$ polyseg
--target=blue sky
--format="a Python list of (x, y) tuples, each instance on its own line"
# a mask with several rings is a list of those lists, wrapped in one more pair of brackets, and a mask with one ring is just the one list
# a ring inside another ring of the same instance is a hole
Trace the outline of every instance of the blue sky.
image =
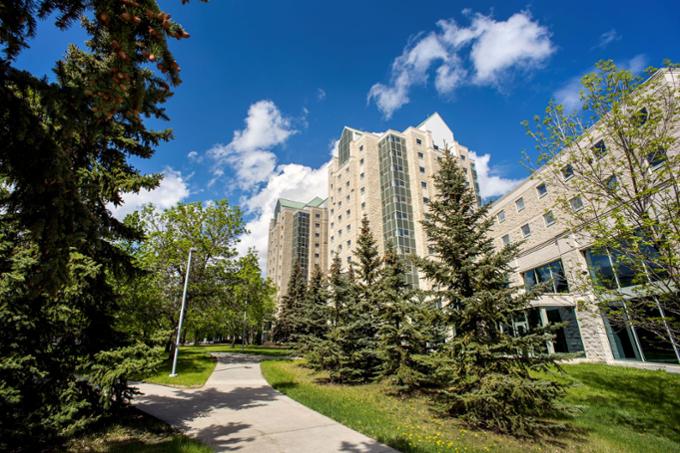
[[(306, 199), (325, 191), (324, 164), (329, 158), (332, 146), (345, 124), (369, 131), (407, 128), (438, 110), (452, 129), (457, 140), (481, 157), (482, 189), (486, 195), (497, 195), (527, 173), (520, 164), (521, 152), (532, 147), (519, 122), (541, 112), (552, 96), (574, 106), (577, 78), (589, 70), (598, 59), (609, 58), (635, 69), (650, 65), (660, 66), (664, 58), (680, 61), (680, 3), (671, 1), (597, 1), (544, 2), (372, 1), (294, 1), (214, 0), (207, 4), (166, 2), (169, 13), (191, 33), (191, 39), (171, 43), (185, 80), (167, 106), (176, 139), (160, 146), (153, 159), (137, 163), (144, 172), (165, 172), (166, 180), (156, 192), (130, 196), (126, 207), (115, 212), (120, 215), (149, 200), (165, 208), (176, 202), (225, 198), (244, 207), (251, 232), (241, 247), (254, 246), (265, 252), (267, 224), (278, 196)], [(68, 42), (82, 43), (83, 35), (77, 27), (62, 33), (43, 23), (31, 48), (18, 59), (18, 65), (40, 74), (49, 74), (55, 60), (63, 55)]]

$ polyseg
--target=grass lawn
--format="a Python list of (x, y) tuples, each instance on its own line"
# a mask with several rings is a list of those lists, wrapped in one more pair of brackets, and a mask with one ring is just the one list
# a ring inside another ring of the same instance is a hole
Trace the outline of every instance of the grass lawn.
[(164, 363), (155, 374), (142, 379), (147, 382), (165, 385), (185, 387), (199, 387), (203, 386), (215, 368), (216, 360), (209, 354), (215, 352), (223, 352), (242, 353), (282, 357), (290, 355), (290, 350), (279, 348), (250, 345), (245, 348), (224, 344), (220, 345), (188, 346), (180, 347), (177, 369), (177, 376), (169, 377), (173, 363), (169, 360)]
[(527, 451), (667, 452), (680, 451), (680, 376), (666, 373), (590, 364), (564, 366), (567, 375), (560, 377), (570, 384), (566, 402), (580, 406), (580, 413), (570, 422), (575, 429), (558, 438), (527, 441), (467, 428), (455, 419), (439, 417), (430, 410), (424, 398), (401, 399), (386, 394), (386, 388), (380, 384), (345, 386), (322, 383), (325, 376), (302, 367), (300, 361), (275, 360), (261, 363), (266, 380), (276, 388), (298, 401), (356, 430), (405, 452), (482, 451), (520, 452)]
[(210, 453), (212, 449), (198, 441), (189, 438), (178, 433), (165, 423), (151, 416), (133, 408), (128, 408), (113, 416), (96, 424), (86, 433), (71, 440), (66, 446), (66, 452), (108, 452), (112, 453), (121, 452), (164, 453)]

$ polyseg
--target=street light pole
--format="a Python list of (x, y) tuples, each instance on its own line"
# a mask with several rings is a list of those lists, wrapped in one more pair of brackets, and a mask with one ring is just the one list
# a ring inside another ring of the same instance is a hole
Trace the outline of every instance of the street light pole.
[(174, 377), (177, 375), (176, 370), (181, 334), (181, 332), (186, 304), (186, 300), (189, 278), (192, 254), (196, 249), (191, 247), (189, 250), (187, 266), (184, 285), (182, 299), (181, 307), (176, 338), (174, 354), (173, 360), (172, 371), (169, 377)]

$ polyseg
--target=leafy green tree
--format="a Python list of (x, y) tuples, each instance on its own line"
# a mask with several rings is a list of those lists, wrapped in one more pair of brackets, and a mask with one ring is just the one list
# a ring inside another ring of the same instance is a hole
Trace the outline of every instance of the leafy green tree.
[(556, 409), (556, 402), (563, 394), (562, 386), (533, 376), (533, 372), (547, 369), (554, 360), (541, 352), (552, 335), (543, 329), (533, 330), (522, 336), (512, 336), (503, 326), (510, 325), (513, 316), (528, 308), (531, 300), (538, 295), (533, 291), (524, 292), (518, 287), (508, 285), (508, 274), (513, 271), (511, 263), (517, 253), (518, 244), (509, 245), (497, 252), (488, 233), (494, 221), (488, 217), (488, 205), (478, 208), (474, 193), (468, 187), (466, 176), (448, 149), (441, 160), (441, 168), (434, 181), (439, 196), (430, 204), (430, 215), (423, 223), (434, 257), (417, 259), (418, 265), (433, 286), (428, 297), (440, 302), (447, 321), (452, 329), (452, 337), (429, 363), (434, 364), (430, 383), (436, 385), (434, 396), (447, 412), (460, 417), (469, 424), (516, 435), (528, 435), (553, 426), (543, 419)]
[(271, 321), (273, 316), (275, 305), (274, 299), (275, 289), (272, 283), (268, 279), (263, 279), (256, 252), (251, 249), (247, 254), (239, 259), (236, 286), (234, 290), (236, 300), (240, 305), (239, 309), (243, 312), (244, 324), (243, 343), (261, 343), (265, 324)]
[[(160, 176), (142, 174), (128, 162), (128, 157), (149, 158), (158, 144), (171, 138), (170, 130), (149, 130), (147, 118), (166, 119), (162, 105), (172, 94), (170, 86), (179, 84), (179, 67), (168, 47), (168, 39), (189, 37), (185, 30), (160, 9), (155, 0), (120, 1), (31, 0), (4, 2), (0, 8), (0, 180), (3, 184), (0, 211), (0, 289), (0, 322), (4, 328), (0, 341), (0, 450), (37, 450), (97, 419), (111, 401), (123, 402), (128, 391), (125, 377), (144, 370), (151, 361), (138, 360), (143, 350), (115, 322), (120, 302), (110, 280), (128, 277), (134, 270), (129, 256), (116, 246), (117, 240), (134, 238), (137, 233), (113, 218), (106, 205), (122, 203), (122, 194), (155, 187)], [(81, 22), (88, 38), (86, 50), (70, 46), (65, 57), (56, 63), (52, 80), (17, 68), (16, 59), (36, 33), (38, 21), (54, 17), (58, 27), (64, 29), (83, 16)], [(115, 376), (100, 372), (102, 365), (117, 370)], [(158, 72), (150, 65), (156, 61)]]
[[(598, 275), (581, 282), (588, 290), (594, 288), (602, 309), (608, 313), (612, 321), (622, 322), (625, 317), (632, 325), (655, 333), (666, 342), (672, 337), (676, 356), (680, 361), (680, 298), (677, 290), (680, 286), (680, 179), (680, 156), (677, 152), (680, 122), (680, 73), (676, 65), (667, 62), (668, 68), (658, 71), (650, 67), (644, 77), (635, 75), (628, 70), (619, 68), (611, 61), (599, 61), (596, 71), (583, 76), (580, 97), (582, 108), (575, 112), (566, 112), (564, 107), (551, 102), (546, 109), (544, 118), (536, 117), (533, 130), (525, 123), (528, 133), (535, 141), (539, 155), (535, 164), (544, 168), (534, 176), (560, 189), (557, 204), (566, 227), (579, 237), (583, 243), (590, 243), (597, 254), (612, 262), (619, 275), (618, 281), (611, 273)], [(636, 298), (627, 297), (632, 291), (622, 292), (620, 287), (635, 286)], [(583, 209), (574, 210), (571, 202), (578, 196)], [(565, 179), (564, 171), (568, 168), (573, 177)]]
[(407, 271), (402, 257), (397, 254), (392, 243), (388, 243), (382, 260), (383, 264), (377, 289), (379, 296), (379, 313), (378, 350), (381, 361), (380, 375), (386, 379), (399, 391), (415, 390), (425, 379), (424, 373), (427, 369), (422, 362), (422, 356), (428, 352), (428, 344), (434, 345), (436, 341), (437, 324), (434, 317), (438, 314), (419, 298), (408, 282)]
[(299, 324), (303, 302), (306, 296), (306, 283), (299, 260), (295, 261), (288, 284), (286, 293), (281, 299), (280, 307), (276, 319), (273, 334), (274, 340), (282, 342), (296, 341), (299, 333)]
[(138, 266), (147, 272), (147, 278), (153, 280), (154, 309), (158, 318), (162, 318), (166, 329), (171, 329), (166, 345), (171, 357), (174, 342), (189, 249), (194, 247), (187, 298), (186, 335), (195, 341), (208, 337), (221, 336), (226, 330), (233, 335), (241, 336), (243, 325), (243, 300), (239, 300), (234, 290), (240, 283), (240, 264), (236, 258), (236, 246), (239, 237), (245, 230), (241, 213), (237, 207), (230, 206), (226, 200), (218, 200), (211, 204), (204, 204), (200, 202), (186, 203), (161, 211), (150, 205), (128, 216), (126, 222), (131, 225), (139, 225), (146, 233), (145, 239), (132, 246)]

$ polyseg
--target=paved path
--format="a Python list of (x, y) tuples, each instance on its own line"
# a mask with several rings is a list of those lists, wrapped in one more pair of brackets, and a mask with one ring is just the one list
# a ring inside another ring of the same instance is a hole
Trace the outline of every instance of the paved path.
[(137, 384), (142, 394), (135, 398), (135, 405), (142, 410), (169, 423), (189, 435), (198, 438), (218, 451), (319, 453), (328, 452), (351, 452), (384, 453), (396, 451), (300, 404), (273, 389), (262, 377), (259, 364), (264, 357), (244, 354), (224, 354), (219, 357), (215, 370), (203, 387), (198, 389), (179, 389), (151, 384)]

